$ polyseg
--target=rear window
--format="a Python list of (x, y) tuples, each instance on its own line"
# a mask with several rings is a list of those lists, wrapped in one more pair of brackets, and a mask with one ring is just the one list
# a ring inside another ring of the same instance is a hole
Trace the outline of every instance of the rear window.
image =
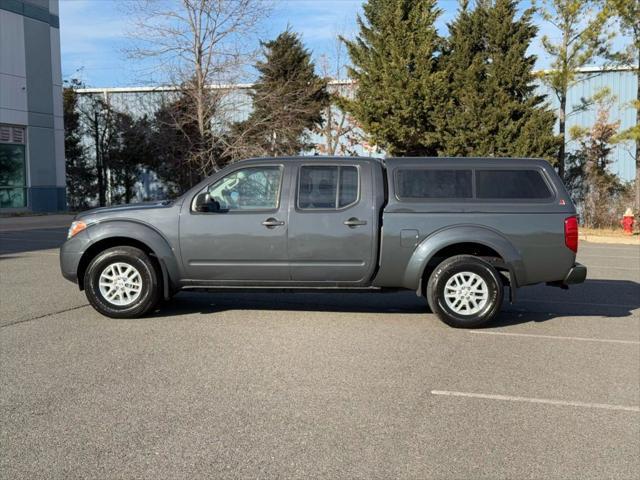
[(346, 207), (357, 202), (359, 181), (358, 170), (355, 166), (302, 166), (300, 172), (298, 191), (298, 208), (303, 209), (334, 209)]
[(476, 197), (479, 199), (517, 199), (527, 200), (534, 199), (549, 199), (552, 195), (539, 170), (476, 170)]
[(397, 171), (396, 176), (396, 188), (398, 197), (404, 199), (470, 199), (472, 196), (472, 175), (471, 170), (417, 169), (402, 169)]

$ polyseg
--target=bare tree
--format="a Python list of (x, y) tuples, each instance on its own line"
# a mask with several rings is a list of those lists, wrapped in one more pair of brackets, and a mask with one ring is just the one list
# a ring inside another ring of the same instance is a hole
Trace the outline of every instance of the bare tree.
[(348, 80), (342, 81), (346, 75), (347, 58), (344, 45), (340, 38), (344, 32), (336, 31), (334, 35), (333, 51), (331, 57), (325, 54), (321, 56), (319, 64), (322, 76), (328, 81), (328, 88), (330, 95), (330, 101), (323, 110), (323, 124), (315, 130), (322, 137), (325, 142), (316, 144), (315, 148), (319, 153), (330, 156), (339, 155), (356, 155), (355, 147), (364, 142), (364, 134), (358, 126), (356, 119), (340, 107), (341, 98), (351, 98), (355, 91), (356, 86), (354, 82)]
[(575, 127), (570, 131), (571, 135), (579, 144), (579, 148), (568, 155), (567, 184), (581, 211), (581, 216), (586, 226), (593, 228), (615, 228), (630, 196), (631, 190), (628, 185), (624, 184), (610, 169), (612, 162), (611, 156), (613, 141), (621, 122), (610, 122), (609, 113), (615, 99), (606, 88), (595, 95), (596, 113), (596, 122), (589, 128)]
[(225, 96), (230, 91), (220, 86), (237, 83), (243, 71), (243, 67), (252, 59), (255, 49), (248, 46), (255, 44), (250, 40), (260, 22), (269, 12), (270, 4), (264, 0), (181, 0), (177, 2), (158, 0), (140, 0), (135, 4), (134, 13), (135, 20), (131, 36), (134, 40), (134, 47), (129, 51), (133, 56), (152, 61), (154, 67), (164, 72), (166, 80), (179, 88), (180, 95), (188, 105), (181, 113), (180, 122), (197, 125), (197, 138), (190, 137), (194, 147), (188, 152), (190, 162), (204, 175), (219, 169), (221, 165), (219, 142), (220, 123), (226, 123), (221, 111)]
[(100, 95), (91, 95), (83, 98), (78, 104), (79, 120), (85, 132), (91, 140), (94, 154), (99, 206), (107, 205), (107, 194), (109, 190), (109, 170), (112, 160), (113, 147), (116, 139), (115, 120), (116, 114), (107, 101)]
[(612, 35), (607, 29), (609, 19), (606, 10), (600, 9), (597, 0), (536, 0), (537, 9), (543, 20), (555, 28), (558, 35), (557, 40), (547, 35), (543, 36), (541, 40), (543, 49), (551, 59), (551, 69), (541, 75), (541, 79), (555, 94), (559, 102), (558, 115), (559, 131), (561, 142), (558, 151), (558, 173), (564, 179), (565, 169), (567, 107), (569, 88), (580, 81), (579, 70), (599, 57), (607, 57), (610, 51), (610, 42)]

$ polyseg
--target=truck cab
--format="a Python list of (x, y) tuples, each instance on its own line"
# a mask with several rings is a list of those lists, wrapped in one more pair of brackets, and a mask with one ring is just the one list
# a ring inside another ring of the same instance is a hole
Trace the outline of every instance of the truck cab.
[(254, 160), (235, 164), (216, 180), (204, 182), (186, 196), (179, 217), (181, 259), (186, 277), (192, 284), (221, 285), (269, 285), (275, 283), (292, 286), (362, 286), (370, 283), (378, 263), (378, 234), (384, 197), (381, 161), (371, 159), (333, 159), (319, 160), (313, 156), (286, 160)]

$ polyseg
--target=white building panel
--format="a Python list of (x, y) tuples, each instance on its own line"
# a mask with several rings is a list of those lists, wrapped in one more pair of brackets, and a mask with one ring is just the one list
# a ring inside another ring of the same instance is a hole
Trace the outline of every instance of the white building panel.
[(55, 15), (59, 15), (59, 0), (49, 0), (49, 9), (50, 13)]
[(0, 108), (0, 123), (4, 124), (17, 125), (28, 125), (28, 113), (25, 111), (12, 110)]
[(66, 183), (65, 163), (64, 140), (64, 130), (56, 129), (54, 135), (55, 154), (56, 172), (56, 186), (65, 188)]
[(58, 84), (54, 84), (52, 89), (53, 99), (53, 112), (54, 116), (63, 116), (63, 91), (62, 86)]
[(52, 80), (54, 85), (62, 85), (61, 61), (61, 57), (60, 34), (59, 29), (50, 26), (50, 31), (52, 72)]
[(23, 16), (0, 9), (0, 73), (7, 75), (22, 77), (26, 77), (25, 51), (24, 36), (24, 25)]
[(22, 112), (27, 112), (27, 100), (26, 79), (27, 78), (0, 73), (0, 82), (1, 86), (0, 91), (0, 109), (7, 109)]

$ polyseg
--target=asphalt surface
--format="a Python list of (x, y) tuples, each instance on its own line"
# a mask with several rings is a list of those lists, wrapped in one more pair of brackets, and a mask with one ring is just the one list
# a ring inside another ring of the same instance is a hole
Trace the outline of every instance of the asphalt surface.
[(540, 286), (520, 290), (517, 305), (506, 305), (499, 318), (485, 329), (470, 331), (451, 329), (437, 320), (411, 292), (391, 294), (228, 294), (182, 293), (147, 319), (114, 321), (96, 314), (76, 287), (60, 277), (56, 247), (63, 239), (67, 228), (54, 221), (0, 225), (0, 478), (473, 478), (640, 478), (640, 249), (633, 246), (581, 244), (579, 260), (589, 266), (589, 281), (568, 291)]

